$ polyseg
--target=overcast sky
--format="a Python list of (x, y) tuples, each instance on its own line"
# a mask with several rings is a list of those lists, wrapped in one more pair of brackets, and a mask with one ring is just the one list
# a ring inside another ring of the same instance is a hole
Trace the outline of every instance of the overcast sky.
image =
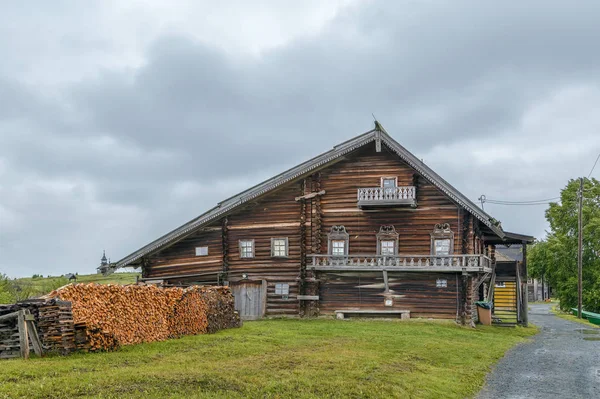
[[(481, 194), (500, 200), (532, 200), (557, 196), (569, 179), (588, 174), (600, 148), (600, 1), (534, 1), (522, 2), (442, 1), (186, 1), (150, 0), (124, 1), (14, 1), (0, 4), (0, 273), (17, 276), (94, 272), (104, 248), (113, 262), (205, 211), (219, 201), (372, 128), (372, 112), (392, 136), (475, 202)], [(543, 237), (546, 226), (543, 206), (511, 207), (489, 204), (485, 209), (502, 222), (505, 230)]]

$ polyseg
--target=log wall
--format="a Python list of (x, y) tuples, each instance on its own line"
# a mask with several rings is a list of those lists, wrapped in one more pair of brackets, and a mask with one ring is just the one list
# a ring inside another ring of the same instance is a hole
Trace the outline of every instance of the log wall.
[[(303, 273), (303, 259), (310, 267), (310, 254), (327, 254), (327, 234), (333, 225), (344, 225), (349, 235), (349, 254), (374, 254), (378, 251), (376, 235), (382, 225), (394, 225), (399, 236), (399, 253), (404, 254), (430, 254), (430, 234), (438, 223), (448, 223), (454, 234), (454, 253), (475, 253), (475, 231), (473, 218), (434, 186), (426, 181), (388, 149), (384, 145), (381, 152), (376, 152), (374, 143), (349, 154), (342, 160), (309, 176), (305, 176), (261, 197), (175, 244), (148, 258), (143, 275), (148, 278), (165, 278), (170, 282), (215, 283), (220, 275), (232, 282), (242, 280), (242, 274), (247, 274), (250, 280), (267, 280), (266, 315), (297, 315), (303, 311), (296, 296), (301, 293), (306, 294), (307, 280), (312, 287), (318, 287), (322, 298), (319, 306), (325, 314), (341, 306), (383, 308), (381, 273), (368, 273), (340, 278), (327, 273), (316, 276), (310, 271)], [(432, 317), (455, 318), (457, 311), (456, 285), (454, 275), (447, 276), (448, 288), (442, 291), (435, 288), (436, 279), (445, 276), (431, 273), (406, 273), (394, 277), (393, 283), (404, 296), (396, 303), (413, 312), (416, 317)], [(398, 186), (416, 185), (418, 207), (412, 208), (407, 206), (372, 210), (360, 210), (357, 205), (357, 189), (380, 186), (380, 178), (388, 176), (398, 178)], [(290, 254), (284, 258), (271, 257), (271, 238), (288, 237)], [(252, 239), (255, 243), (255, 258), (240, 258), (239, 240)], [(290, 292), (287, 298), (275, 294), (275, 283), (288, 283)], [(295, 201), (296, 197), (325, 190), (325, 194), (302, 201)], [(195, 256), (195, 247), (208, 246), (208, 256)]]

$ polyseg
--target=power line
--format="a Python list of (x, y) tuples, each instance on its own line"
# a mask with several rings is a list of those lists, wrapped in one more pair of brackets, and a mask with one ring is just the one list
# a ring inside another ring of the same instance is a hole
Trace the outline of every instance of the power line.
[(516, 201), (504, 200), (488, 199), (484, 197), (484, 202), (496, 203), (501, 204), (519, 204), (540, 203), (546, 203), (549, 201), (555, 200), (560, 198), (560, 196), (549, 198), (544, 199), (534, 200)]
[(513, 206), (525, 206), (542, 205), (546, 205), (550, 204), (550, 202), (530, 203), (500, 203), (490, 202), (488, 203), (496, 205)]
[(597, 164), (599, 159), (600, 159), (600, 153), (599, 153), (593, 166), (587, 178), (589, 179), (591, 176)]

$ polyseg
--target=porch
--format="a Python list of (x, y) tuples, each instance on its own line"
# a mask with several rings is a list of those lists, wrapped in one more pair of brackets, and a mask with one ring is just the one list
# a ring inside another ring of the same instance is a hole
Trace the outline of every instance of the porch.
[(475, 272), (490, 273), (492, 269), (492, 261), (489, 257), (480, 254), (466, 255), (342, 255), (326, 255), (316, 254), (312, 256), (312, 263), (306, 267), (316, 271), (403, 271), (426, 272)]

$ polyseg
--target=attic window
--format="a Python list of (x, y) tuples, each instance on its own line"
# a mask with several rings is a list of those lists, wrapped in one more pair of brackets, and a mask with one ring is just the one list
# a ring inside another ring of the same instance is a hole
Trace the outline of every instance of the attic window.
[(207, 256), (208, 254), (208, 246), (204, 246), (200, 247), (196, 247), (195, 250), (195, 255), (198, 256)]
[(382, 177), (381, 180), (381, 187), (384, 188), (393, 188), (397, 187), (397, 177)]

